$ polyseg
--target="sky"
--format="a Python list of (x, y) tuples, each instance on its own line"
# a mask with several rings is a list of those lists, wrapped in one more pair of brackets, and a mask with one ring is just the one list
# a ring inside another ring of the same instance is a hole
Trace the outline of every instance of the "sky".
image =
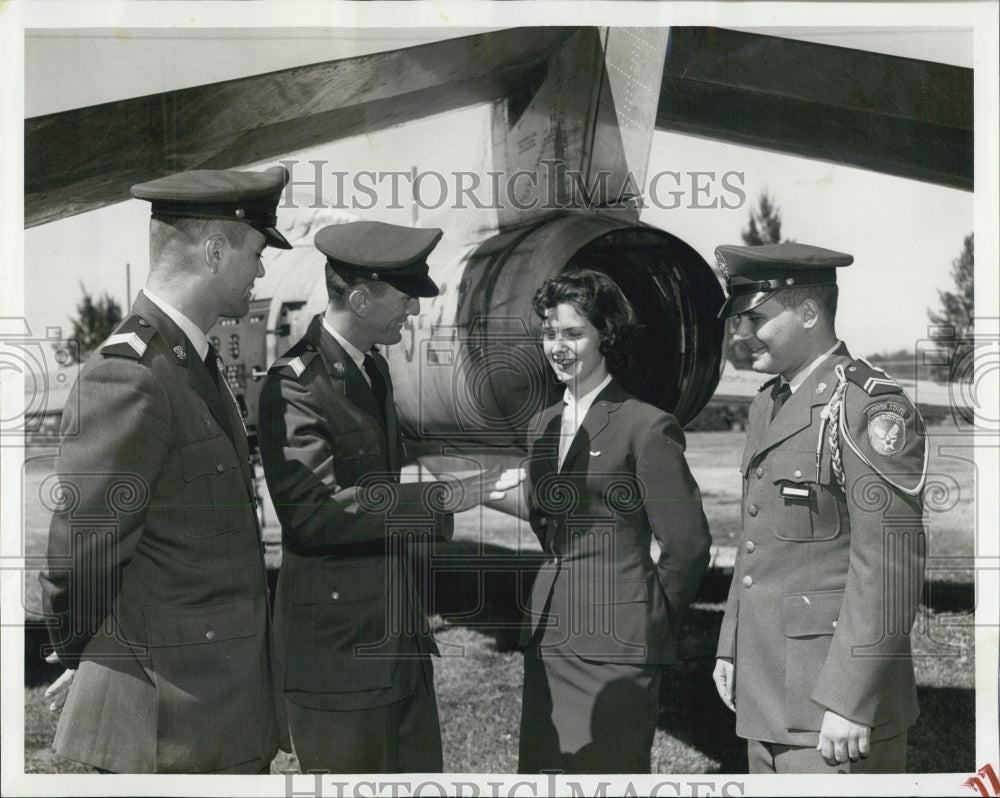
[[(950, 268), (974, 222), (973, 193), (839, 165), (657, 130), (653, 135), (647, 179), (664, 172), (708, 172), (716, 194), (723, 176), (740, 186), (746, 201), (732, 208), (696, 209), (688, 176), (680, 207), (667, 210), (649, 205), (640, 218), (687, 241), (713, 266), (716, 245), (738, 242), (760, 190), (768, 190), (779, 206), (785, 237), (854, 254), (856, 264), (840, 272), (842, 298), (838, 318), (839, 333), (858, 353), (871, 354), (912, 348), (927, 335), (927, 309), (939, 306), (938, 291), (951, 288)], [(305, 28), (275, 32), (149, 29), (126, 31), (41, 30), (30, 33), (25, 54), (25, 115), (43, 113), (212, 80), (425, 42), (443, 35), (468, 34), (473, 29), (338, 29), (334, 36)], [(143, 285), (148, 267), (147, 235), (148, 203), (133, 200), (24, 230), (25, 312), (33, 330), (68, 327), (84, 288), (92, 294), (108, 293), (124, 305)], [(288, 155), (303, 161), (318, 157), (357, 168), (441, 170), (492, 168), (479, 137), (488, 136), (488, 109), (484, 106), (453, 112)], [(909, 55), (922, 51), (939, 60), (965, 65), (972, 63), (970, 33), (930, 28), (908, 31), (873, 27), (860, 33), (842, 28), (810, 29), (809, 38), (827, 43), (860, 42), (873, 49)], [(446, 229), (446, 240), (457, 226), (467, 235), (479, 220), (437, 213), (431, 221)], [(412, 213), (376, 207), (360, 215), (408, 224)], [(774, 29), (782, 35), (803, 35), (802, 29)], [(660, 182), (663, 192), (674, 188), (669, 179)], [(139, 56), (149, 68), (133, 68)]]

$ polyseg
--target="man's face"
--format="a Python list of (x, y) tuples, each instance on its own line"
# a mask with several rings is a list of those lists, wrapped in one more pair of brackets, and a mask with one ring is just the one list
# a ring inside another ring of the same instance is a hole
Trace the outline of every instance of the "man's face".
[(227, 243), (223, 260), (218, 273), (220, 280), (219, 315), (226, 317), (243, 317), (249, 312), (250, 302), (254, 281), (265, 274), (261, 258), (266, 242), (265, 235), (253, 228), (249, 228), (242, 244), (237, 246)]
[(585, 315), (581, 314), (572, 303), (561, 303), (546, 311), (542, 326), (542, 341), (543, 351), (558, 381), (569, 386), (575, 396), (583, 396), (599, 384), (606, 374), (605, 359), (600, 350), (600, 336), (598, 331)]
[(397, 343), (402, 339), (402, 327), (409, 316), (420, 314), (420, 300), (409, 295), (386, 283), (368, 284), (367, 290), (368, 296), (367, 313), (362, 320), (368, 337), (374, 344), (389, 345)]
[(760, 305), (733, 318), (734, 339), (745, 343), (750, 348), (753, 370), (761, 373), (782, 375), (789, 380), (808, 363), (809, 354), (803, 321), (798, 308), (786, 308), (773, 297)]

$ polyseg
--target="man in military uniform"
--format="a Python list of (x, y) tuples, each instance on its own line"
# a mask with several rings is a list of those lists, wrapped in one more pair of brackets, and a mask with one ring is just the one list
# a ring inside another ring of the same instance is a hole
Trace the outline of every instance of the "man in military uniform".
[(454, 513), (483, 501), (483, 484), (493, 490), (485, 498), (498, 500), (520, 480), (520, 474), (473, 476), (444, 489), (443, 484), (400, 483), (402, 448), (388, 365), (373, 345), (398, 343), (406, 318), (419, 312), (419, 298), (438, 295), (425, 261), (443, 232), (364, 221), (324, 227), (315, 235), (315, 245), (326, 258), (327, 309), (313, 319), (304, 337), (271, 366), (262, 391), (260, 419), (261, 450), (269, 491), (282, 526), (282, 563), (276, 595), (275, 622), (289, 725), (302, 772), (438, 772), (444, 766), (430, 655), (438, 653), (410, 567), (412, 543), (452, 536)]
[(749, 345), (755, 371), (777, 375), (764, 385), (750, 407), (747, 440), (741, 466), (743, 479), (742, 534), (718, 646), (714, 679), (721, 698), (737, 714), (737, 734), (747, 739), (750, 773), (904, 772), (907, 731), (918, 713), (909, 635), (922, 589), (925, 546), (921, 495), (926, 467), (926, 444), (921, 416), (893, 379), (864, 360), (854, 359), (835, 333), (836, 269), (852, 264), (853, 256), (799, 243), (754, 246), (720, 246), (715, 252), (727, 280), (728, 298), (720, 314), (735, 318), (735, 337)]
[(268, 595), (245, 431), (236, 401), (218, 372), (217, 358), (205, 335), (220, 316), (245, 316), (254, 279), (264, 274), (260, 256), (266, 246), (291, 248), (274, 226), (276, 205), (289, 174), (282, 166), (262, 172), (198, 171), (176, 174), (132, 187), (132, 196), (152, 202), (149, 278), (127, 317), (87, 362), (65, 406), (57, 471), (61, 482), (49, 535), (47, 568), (40, 576), (53, 649), (75, 677), (62, 676), (54, 704), (65, 700), (54, 743), (56, 753), (109, 773), (266, 773), (278, 747), (290, 748), (279, 698), (273, 686)]

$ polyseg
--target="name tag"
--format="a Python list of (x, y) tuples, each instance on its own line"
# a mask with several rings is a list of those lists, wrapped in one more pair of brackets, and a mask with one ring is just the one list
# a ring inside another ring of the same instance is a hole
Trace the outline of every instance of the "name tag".
[(783, 498), (796, 499), (809, 499), (811, 494), (809, 488), (800, 487), (789, 485), (781, 485), (780, 494)]

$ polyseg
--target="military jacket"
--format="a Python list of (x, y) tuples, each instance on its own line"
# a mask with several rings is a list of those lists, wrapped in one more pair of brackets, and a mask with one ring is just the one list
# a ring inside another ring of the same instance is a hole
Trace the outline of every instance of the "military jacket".
[(141, 293), (130, 314), (84, 367), (65, 405), (53, 514), (49, 536), (47, 567), (40, 577), (53, 645), (64, 665), (79, 668), (58, 726), (55, 748), (63, 756), (116, 772), (211, 772), (254, 761), (267, 765), (280, 745), (290, 748), (273, 682), (268, 592), (252, 488), (248, 446), (237, 406), (224, 385), (221, 393), (183, 332)]
[(825, 709), (872, 727), (872, 740), (894, 737), (913, 723), (918, 714), (909, 635), (921, 595), (925, 550), (921, 494), (926, 466), (926, 444), (921, 416), (893, 379), (862, 361), (853, 360), (842, 344), (798, 388), (772, 420), (772, 382), (765, 385), (750, 407), (747, 440), (742, 459), (742, 531), (717, 654), (734, 661), (737, 734), (747, 738), (786, 744), (815, 745)]

